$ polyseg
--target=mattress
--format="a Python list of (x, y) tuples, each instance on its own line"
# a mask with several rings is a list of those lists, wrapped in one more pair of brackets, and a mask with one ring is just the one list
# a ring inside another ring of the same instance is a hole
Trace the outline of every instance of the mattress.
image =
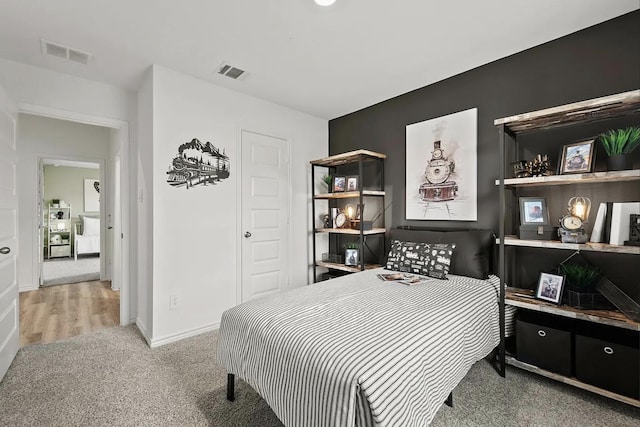
[(424, 426), (430, 422), (443, 402), (475, 362), (489, 354), (499, 343), (498, 277), (491, 276), (487, 281), (449, 274), (449, 280), (430, 279), (427, 283), (412, 286), (379, 280), (375, 275), (388, 270), (374, 269), (251, 301), (229, 309), (222, 316), (218, 346), (218, 362), (229, 372), (242, 378), (260, 394), (286, 426)]

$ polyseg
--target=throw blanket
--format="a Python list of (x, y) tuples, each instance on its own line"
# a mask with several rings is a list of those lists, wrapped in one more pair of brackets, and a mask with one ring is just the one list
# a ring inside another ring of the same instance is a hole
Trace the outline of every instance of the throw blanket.
[(488, 354), (499, 342), (498, 278), (492, 275), (487, 281), (451, 275), (448, 280), (431, 279), (428, 283), (410, 286), (378, 279), (375, 275), (386, 270), (376, 269), (358, 273), (248, 302), (227, 310), (222, 317), (218, 348), (218, 360), (224, 368), (248, 382), (265, 400), (287, 427), (335, 426), (424, 426), (431, 422), (440, 406), (474, 363)]

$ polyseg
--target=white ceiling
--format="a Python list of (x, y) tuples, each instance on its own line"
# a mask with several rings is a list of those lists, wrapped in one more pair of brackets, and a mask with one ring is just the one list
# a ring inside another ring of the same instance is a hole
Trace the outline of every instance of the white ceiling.
[[(90, 0), (0, 0), (0, 57), (136, 90), (145, 69), (154, 63), (239, 91), (327, 119), (338, 117), (484, 64), (640, 8), (640, 0), (339, 0), (331, 7), (318, 7), (313, 0)], [(95, 54), (94, 61), (85, 66), (41, 55), (41, 37)], [(251, 73), (244, 81), (237, 81), (215, 74), (216, 67), (224, 60)]]

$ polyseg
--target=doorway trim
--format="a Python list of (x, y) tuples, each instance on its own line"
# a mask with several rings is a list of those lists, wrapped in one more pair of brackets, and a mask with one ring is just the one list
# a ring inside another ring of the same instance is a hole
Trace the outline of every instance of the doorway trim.
[[(130, 249), (130, 195), (129, 186), (131, 177), (129, 168), (130, 156), (129, 124), (127, 121), (98, 116), (55, 108), (25, 103), (18, 103), (18, 113), (22, 113), (86, 124), (105, 127), (118, 130), (118, 137), (122, 148), (121, 165), (120, 195), (121, 199), (121, 222), (122, 242), (120, 278), (120, 324), (124, 326), (136, 321), (130, 318), (130, 304), (131, 298), (129, 257)], [(105, 165), (101, 164), (101, 176), (106, 172)], [(101, 206), (101, 214), (105, 207)], [(48, 158), (56, 157), (49, 154)]]
[[(292, 211), (293, 201), (292, 178), (292, 147), (293, 143), (291, 138), (282, 136), (277, 132), (268, 130), (263, 130), (253, 126), (247, 126), (239, 125), (236, 130), (236, 136), (238, 151), (237, 174), (238, 178), (236, 191), (237, 197), (236, 207), (237, 211), (236, 218), (236, 230), (237, 234), (236, 245), (236, 259), (238, 260), (236, 274), (237, 279), (236, 298), (236, 304), (242, 303), (243, 297), (242, 293), (244, 286), (242, 279), (242, 267), (243, 269), (242, 250), (243, 241), (242, 216), (243, 210), (242, 201), (242, 165), (243, 161), (242, 132), (249, 132), (286, 141), (287, 145), (288, 167), (288, 178), (287, 189), (289, 202), (287, 211), (288, 219), (287, 224), (289, 239), (291, 243), (292, 235)], [(291, 244), (287, 245), (288, 279), (285, 290), (291, 288), (292, 267)]]

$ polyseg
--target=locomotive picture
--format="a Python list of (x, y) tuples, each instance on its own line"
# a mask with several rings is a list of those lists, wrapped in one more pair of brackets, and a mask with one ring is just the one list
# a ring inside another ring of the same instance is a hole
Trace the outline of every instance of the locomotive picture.
[(230, 176), (230, 161), (224, 150), (221, 151), (209, 142), (201, 143), (197, 138), (193, 138), (191, 141), (183, 144), (178, 147), (178, 153), (173, 159), (169, 167), (167, 174), (167, 182), (174, 187), (181, 187), (190, 188), (194, 186), (200, 185), (204, 186), (214, 184)]

